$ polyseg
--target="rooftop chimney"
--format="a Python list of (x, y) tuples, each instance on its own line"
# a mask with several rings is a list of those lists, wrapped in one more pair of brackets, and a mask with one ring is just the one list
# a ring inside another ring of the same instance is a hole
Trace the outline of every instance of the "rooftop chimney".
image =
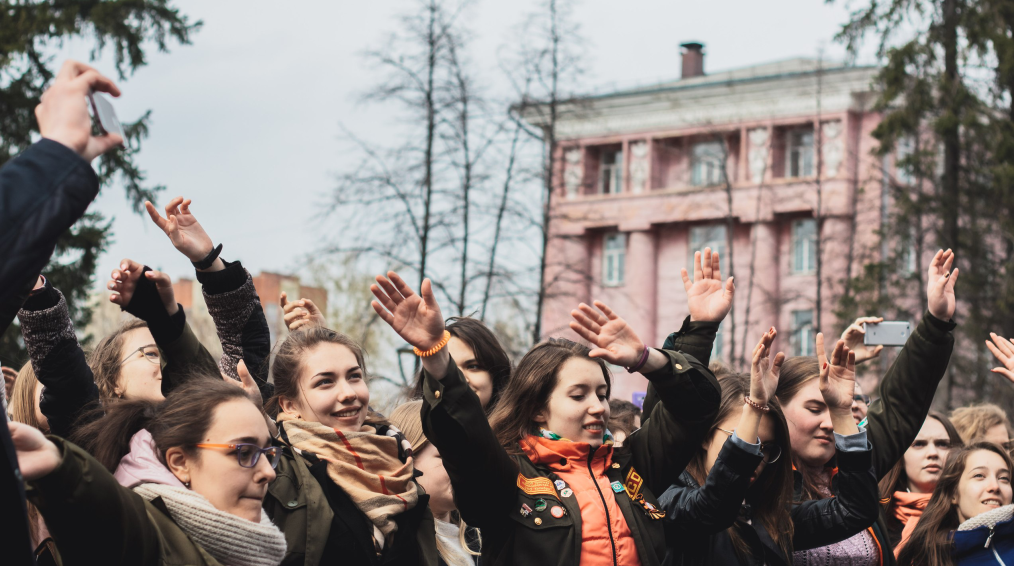
[(697, 42), (685, 42), (680, 45), (682, 53), (682, 79), (690, 78), (704, 75), (704, 56), (703, 52), (704, 44)]

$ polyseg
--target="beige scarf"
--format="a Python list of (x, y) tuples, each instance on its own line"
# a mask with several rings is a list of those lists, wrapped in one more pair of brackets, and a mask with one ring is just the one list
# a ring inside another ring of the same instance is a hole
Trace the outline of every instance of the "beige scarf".
[(326, 462), (328, 475), (352, 500), (382, 534), (377, 542), (382, 547), (384, 538), (397, 531), (397, 526), (394, 517), (414, 507), (418, 501), (411, 456), (403, 464), (398, 455), (399, 444), (395, 437), (379, 435), (374, 428), (364, 425), (359, 433), (343, 433), (320, 423), (302, 421), (280, 413), (277, 418), (291, 446), (301, 451), (309, 452)]

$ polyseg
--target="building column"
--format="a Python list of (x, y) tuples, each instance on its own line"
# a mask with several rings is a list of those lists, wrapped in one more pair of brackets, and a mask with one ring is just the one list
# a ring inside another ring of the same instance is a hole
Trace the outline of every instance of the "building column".
[[(656, 234), (650, 230), (637, 230), (627, 232), (627, 248), (624, 278), (624, 304), (618, 304), (614, 307), (618, 315), (625, 319), (630, 326), (649, 347), (660, 347), (660, 343), (656, 344), (657, 294)], [(624, 374), (614, 373), (615, 378), (612, 389), (612, 397), (630, 401), (634, 392), (642, 392), (646, 390), (648, 382), (641, 374)]]
[[(756, 247), (751, 291), (751, 275), (748, 271), (738, 278), (736, 296), (741, 305), (736, 311), (745, 315), (747, 304), (747, 295), (750, 294), (749, 319), (741, 323), (746, 326), (745, 335), (742, 328), (737, 329), (737, 342), (744, 341), (740, 345), (744, 347), (744, 359), (760, 337), (761, 333), (774, 325), (779, 331), (777, 348), (787, 351), (789, 335), (788, 329), (784, 328), (779, 305), (781, 272), (782, 263), (780, 255), (778, 223), (757, 221), (751, 227), (751, 237)], [(745, 253), (749, 255), (751, 249), (747, 248)]]

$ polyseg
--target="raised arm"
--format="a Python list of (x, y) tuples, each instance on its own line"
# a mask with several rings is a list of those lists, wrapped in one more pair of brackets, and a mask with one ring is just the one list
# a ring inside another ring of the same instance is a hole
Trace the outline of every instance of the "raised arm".
[[(516, 497), (518, 466), (498, 442), (491, 429), (477, 395), (469, 388), (463, 375), (451, 359), (445, 347), (433, 354), (422, 358), (424, 374), (423, 399), (421, 414), (424, 433), (439, 451), (453, 487), (455, 503), (464, 521), (471, 525), (494, 530), (506, 520)], [(393, 271), (385, 277), (379, 275), (371, 290), (377, 299), (372, 304), (378, 315), (394, 329), (405, 341), (426, 353), (445, 339), (444, 320), (428, 279), (423, 281), (419, 296)]]
[(945, 374), (955, 341), (951, 332), (956, 325), (952, 320), (956, 303), (954, 288), (959, 270), (950, 271), (954, 260), (953, 252), (941, 250), (937, 252), (929, 268), (927, 290), (928, 310), (886, 373), (879, 387), (880, 402), (872, 405), (867, 413), (869, 435), (873, 448), (874, 467), (880, 480), (901, 458), (917, 435), (928, 414), (938, 384)]
[(39, 408), (48, 420), (51, 434), (69, 437), (74, 431), (74, 426), (83, 412), (99, 400), (99, 393), (94, 377), (76, 337), (66, 301), (62, 294), (40, 275), (34, 289), (18, 314), (23, 336), (36, 377), (45, 386)]

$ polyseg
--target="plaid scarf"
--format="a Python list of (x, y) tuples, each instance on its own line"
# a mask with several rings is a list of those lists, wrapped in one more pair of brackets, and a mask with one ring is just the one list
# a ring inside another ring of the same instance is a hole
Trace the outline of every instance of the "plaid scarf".
[(372, 427), (364, 425), (359, 433), (344, 433), (320, 423), (297, 420), (280, 412), (277, 419), (291, 446), (301, 451), (310, 452), (326, 463), (328, 475), (370, 520), (381, 534), (376, 541), (381, 548), (385, 538), (398, 530), (394, 517), (414, 507), (419, 500), (414, 478), (413, 460), (410, 455), (404, 463), (399, 459), (399, 441), (395, 436), (381, 435)]

